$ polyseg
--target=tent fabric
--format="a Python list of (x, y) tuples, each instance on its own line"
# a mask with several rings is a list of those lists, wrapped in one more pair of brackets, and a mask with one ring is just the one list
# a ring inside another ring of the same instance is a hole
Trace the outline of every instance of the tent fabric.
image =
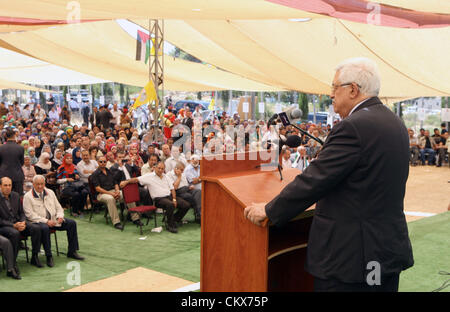
[[(135, 54), (136, 40), (130, 36), (114, 21), (87, 23), (66, 25), (32, 31), (0, 35), (0, 40), (13, 47), (43, 61), (102, 79), (138, 86), (144, 86), (148, 81), (149, 66), (143, 62), (135, 61)], [(207, 65), (185, 61), (166, 56), (164, 60), (165, 74), (165, 89), (170, 90), (197, 91), (222, 90), (277, 91), (282, 89), (244, 78), (239, 76)]]
[(450, 26), (450, 15), (446, 15), (428, 12), (424, 12), (412, 10), (406, 10), (400, 7), (388, 5), (381, 3), (369, 3), (365, 0), (342, 0), (338, 1), (332, 0), (310, 0), (306, 1), (300, 0), (267, 0), (269, 1), (278, 4), (305, 11), (324, 15), (345, 20), (356, 22), (372, 24), (380, 26), (400, 27), (411, 28), (418, 28), (441, 27)]
[(48, 92), (53, 92), (51, 91), (46, 89), (34, 87), (23, 84), (16, 82), (5, 80), (0, 78), (0, 89), (8, 89), (27, 90), (31, 91)]
[[(450, 27), (427, 29), (411, 29), (382, 27), (333, 19), (318, 18), (302, 22), (294, 22), (287, 20), (232, 20), (228, 21), (198, 20), (165, 20), (165, 39), (190, 54), (204, 61), (247, 78), (286, 88), (310, 93), (329, 94), (335, 66), (346, 58), (358, 56), (365, 56), (374, 60), (379, 66), (382, 85), (379, 96), (397, 98), (427, 96), (441, 96), (450, 94), (450, 60), (447, 56), (450, 46)], [(145, 21), (133, 20), (138, 24), (145, 28)]]
[(4, 48), (0, 48), (0, 78), (11, 81), (20, 82), (38, 85), (75, 85), (86, 84), (103, 83), (109, 81), (100, 79), (45, 62), (36, 59)]
[[(313, 14), (309, 14), (287, 6), (274, 3), (264, 0), (188, 0), (135, 0), (121, 1), (99, 0), (77, 0), (76, 2), (79, 6), (68, 6), (68, 0), (0, 0), (3, 16), (14, 17), (59, 20), (64, 20), (78, 13), (81, 20), (88, 19), (111, 19), (130, 18), (137, 19), (142, 18), (165, 19), (203, 19), (207, 20), (216, 19), (284, 19), (304, 17), (318, 17)], [(442, 14), (450, 14), (450, 2), (440, 0), (373, 0), (369, 3), (378, 3), (390, 6), (421, 12), (426, 12)], [(291, 5), (302, 2), (326, 8), (331, 6), (327, 3), (352, 2), (361, 2), (360, 0), (326, 1), (278, 0), (278, 2)]]
[(418, 11), (429, 12), (444, 14), (450, 14), (450, 1), (434, 0), (371, 0), (372, 3), (379, 3), (392, 6), (400, 7), (405, 9)]
[(1, 15), (11, 17), (29, 18), (59, 20), (66, 20), (67, 16), (79, 15), (79, 20), (90, 19), (109, 19), (132, 18), (137, 19), (141, 18), (164, 19), (257, 19), (309, 17), (314, 15), (305, 12), (279, 5), (263, 0), (188, 0), (135, 0), (121, 1), (99, 0), (77, 0), (78, 6), (68, 7), (68, 0), (0, 0)]

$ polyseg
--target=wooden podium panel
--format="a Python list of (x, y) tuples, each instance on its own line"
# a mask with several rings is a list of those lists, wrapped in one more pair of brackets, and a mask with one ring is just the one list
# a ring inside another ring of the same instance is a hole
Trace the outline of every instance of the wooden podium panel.
[(301, 172), (297, 169), (283, 170), (283, 182), (277, 170), (269, 171), (255, 168), (262, 163), (261, 159), (248, 161), (242, 160), (228, 160), (201, 160), (202, 196), (201, 275), (201, 291), (228, 291), (232, 292), (265, 291), (305, 291), (312, 290), (312, 278), (303, 268), (310, 224), (313, 210), (310, 208), (283, 228), (267, 227), (259, 227), (244, 218), (244, 208), (255, 202), (268, 202), (272, 199)]

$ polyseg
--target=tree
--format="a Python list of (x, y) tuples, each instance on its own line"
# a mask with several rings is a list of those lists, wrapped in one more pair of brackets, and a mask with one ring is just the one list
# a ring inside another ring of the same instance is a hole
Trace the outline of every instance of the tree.
[(120, 102), (122, 103), (124, 102), (124, 98), (125, 92), (124, 86), (121, 82), (120, 84), (119, 89), (120, 98)]
[(302, 119), (308, 119), (309, 108), (308, 107), (308, 99), (306, 94), (300, 92), (299, 94), (298, 101), (299, 107), (302, 111), (303, 112), (303, 116)]

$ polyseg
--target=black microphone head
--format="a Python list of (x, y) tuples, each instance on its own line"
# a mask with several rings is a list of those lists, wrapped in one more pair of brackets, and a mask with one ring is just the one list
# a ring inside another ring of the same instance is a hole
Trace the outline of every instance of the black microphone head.
[(296, 108), (294, 109), (290, 112), (290, 119), (292, 120), (299, 119), (301, 118), (303, 114), (301, 109)]
[(292, 148), (295, 148), (301, 145), (302, 141), (301, 137), (300, 137), (297, 135), (291, 135), (287, 137), (285, 144), (286, 145)]

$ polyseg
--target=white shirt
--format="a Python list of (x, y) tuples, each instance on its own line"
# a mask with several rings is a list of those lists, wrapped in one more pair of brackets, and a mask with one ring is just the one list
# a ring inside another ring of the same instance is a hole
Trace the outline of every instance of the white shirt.
[(114, 109), (111, 111), (111, 115), (112, 114), (114, 119), (113, 122), (114, 123), (117, 125), (121, 124), (120, 123), (120, 119), (121, 113), (119, 110), (115, 111)]
[[(177, 189), (181, 188), (185, 186), (189, 186), (189, 184), (187, 180), (186, 176), (183, 171), (181, 176), (181, 180), (179, 185)], [(174, 171), (175, 170), (171, 170), (167, 175), (172, 184), (173, 185), (178, 178)]]
[(57, 120), (55, 121), (59, 120), (59, 115), (57, 111), (56, 110), (54, 111), (50, 111), (49, 114), (49, 118), (52, 120)]
[(282, 165), (283, 169), (292, 168), (292, 163), (290, 159), (285, 160), (283, 157), (282, 161)]
[(141, 175), (145, 175), (145, 174), (153, 172), (152, 167), (151, 169), (148, 162), (144, 164), (141, 169)]
[(132, 179), (131, 178), (131, 176), (125, 166), (120, 167), (119, 165), (118, 169), (124, 172), (124, 173), (126, 180)]
[(96, 170), (98, 167), (98, 163), (94, 160), (90, 160), (88, 164), (83, 160), (79, 162), (76, 167), (80, 177), (80, 180), (84, 183), (88, 183), (88, 179), (91, 174), (84, 173), (85, 170), (92, 171), (92, 172)]
[(154, 199), (160, 197), (166, 197), (171, 195), (171, 190), (174, 190), (173, 185), (164, 173), (161, 178), (154, 172), (138, 177), (138, 180), (141, 185), (146, 186), (149, 191), (151, 198)]
[(368, 98), (364, 100), (359, 103), (353, 107), (353, 108), (350, 112), (348, 116), (350, 116), (357, 107), (358, 107), (365, 102), (371, 98)]
[(188, 182), (193, 185), (194, 185), (194, 188), (197, 189), (201, 190), (201, 183), (193, 184), (192, 183), (194, 178), (199, 178), (200, 176), (200, 166), (199, 164), (196, 168), (191, 165), (193, 164), (189, 164), (185, 169), (184, 173), (186, 177)]

